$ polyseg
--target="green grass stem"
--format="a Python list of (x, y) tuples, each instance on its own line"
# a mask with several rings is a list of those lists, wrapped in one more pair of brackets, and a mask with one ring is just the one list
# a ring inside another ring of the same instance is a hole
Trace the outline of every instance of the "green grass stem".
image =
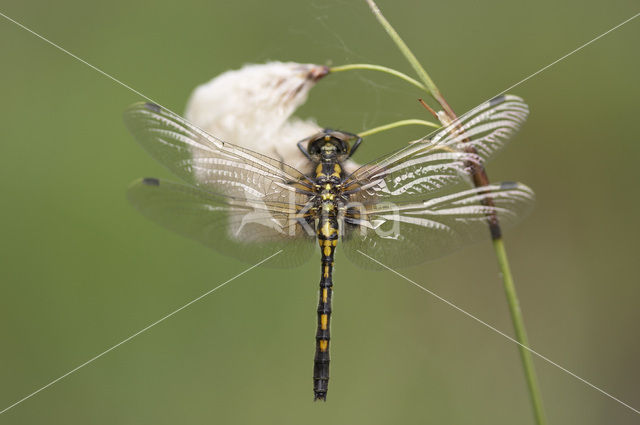
[(521, 345), (518, 346), (529, 391), (532, 405), (537, 424), (547, 424), (544, 408), (531, 352), (527, 349), (529, 345), (528, 339), (520, 306), (503, 241), (501, 238), (493, 241), (494, 248), (502, 276), (504, 289), (506, 295), (515, 332), (515, 338)]
[(364, 131), (358, 134), (362, 138), (385, 131), (397, 128), (404, 126), (413, 125), (420, 125), (435, 128), (440, 128), (442, 125), (428, 121), (419, 119), (408, 119), (390, 123), (385, 125), (380, 126)]
[(371, 70), (383, 72), (394, 76), (400, 78), (413, 85), (423, 90), (428, 91), (424, 85), (418, 81), (411, 77), (399, 71), (383, 66), (371, 64), (349, 64), (329, 68), (331, 73), (354, 70)]

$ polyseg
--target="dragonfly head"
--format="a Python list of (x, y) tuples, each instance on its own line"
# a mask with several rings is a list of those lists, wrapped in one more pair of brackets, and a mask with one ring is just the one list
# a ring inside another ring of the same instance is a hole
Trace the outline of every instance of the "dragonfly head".
[(336, 161), (341, 162), (347, 159), (350, 155), (351, 147), (349, 141), (354, 136), (338, 131), (326, 129), (310, 138), (307, 147), (308, 154), (313, 161), (321, 162), (330, 161)]

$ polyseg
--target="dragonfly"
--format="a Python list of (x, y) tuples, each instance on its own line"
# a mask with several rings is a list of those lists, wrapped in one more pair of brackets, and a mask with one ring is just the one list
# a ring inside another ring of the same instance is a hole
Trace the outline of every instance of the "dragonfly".
[(179, 183), (153, 178), (138, 179), (128, 189), (127, 198), (143, 215), (167, 228), (225, 254), (254, 264), (279, 251), (267, 264), (278, 267), (295, 267), (308, 260), (320, 247), (320, 277), (313, 379), (314, 400), (326, 400), (329, 380), (329, 351), (335, 251), (341, 245), (346, 256), (359, 267), (380, 269), (382, 264), (391, 268), (415, 265), (448, 254), (464, 245), (489, 238), (488, 221), (497, 219), (503, 228), (513, 225), (528, 212), (534, 201), (534, 192), (522, 183), (508, 182), (474, 187), (470, 179), (475, 167), (481, 166), (503, 147), (527, 118), (528, 107), (521, 98), (511, 95), (502, 95), (480, 105), (456, 121), (445, 126), (431, 137), (426, 137), (347, 173), (342, 164), (354, 154), (363, 141), (356, 134), (327, 129), (299, 142), (298, 146), (309, 162), (311, 172), (305, 174), (279, 160), (218, 139), (157, 104), (140, 102), (129, 107), (124, 114), (125, 124), (144, 149), (184, 182)]

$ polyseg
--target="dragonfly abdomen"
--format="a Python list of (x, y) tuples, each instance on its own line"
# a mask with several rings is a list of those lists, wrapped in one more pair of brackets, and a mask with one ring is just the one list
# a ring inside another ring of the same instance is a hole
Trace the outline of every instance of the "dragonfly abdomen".
[(334, 254), (338, 239), (338, 223), (332, 199), (325, 199), (322, 203), (322, 213), (319, 217), (317, 235), (321, 251), (321, 273), (319, 297), (317, 313), (316, 351), (314, 361), (314, 400), (325, 400), (328, 387), (330, 356), (329, 352), (330, 332), (331, 301), (333, 284), (332, 277)]

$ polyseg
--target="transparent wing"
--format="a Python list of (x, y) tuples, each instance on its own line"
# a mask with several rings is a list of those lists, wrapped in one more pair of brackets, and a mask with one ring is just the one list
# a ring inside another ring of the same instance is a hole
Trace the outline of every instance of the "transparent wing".
[(438, 146), (451, 148), (456, 151), (467, 151), (471, 145), (484, 163), (488, 160), (507, 143), (510, 138), (515, 134), (527, 118), (529, 111), (527, 104), (518, 96), (510, 95), (501, 95), (476, 107), (437, 133), (432, 139), (432, 143)]
[(345, 195), (349, 195), (351, 202), (358, 202), (366, 205), (373, 204), (387, 199), (395, 203), (412, 201), (417, 197), (422, 198), (426, 193), (432, 196), (440, 191), (469, 179), (470, 165), (478, 163), (478, 156), (471, 153), (454, 151), (442, 148), (431, 143), (425, 142), (414, 144), (379, 161), (362, 167), (347, 178), (343, 184)]
[(300, 265), (309, 258), (316, 246), (313, 220), (307, 217), (304, 210), (285, 202), (271, 201), (239, 200), (215, 195), (192, 186), (185, 185), (147, 178), (134, 182), (127, 192), (128, 200), (146, 217), (182, 235), (196, 240), (222, 253), (250, 263), (255, 263), (282, 249), (280, 253), (264, 265), (279, 267), (290, 267)]
[(342, 239), (345, 255), (356, 264), (365, 268), (377, 269), (381, 267), (358, 252), (359, 250), (390, 267), (399, 267), (413, 265), (448, 254), (466, 244), (489, 238), (487, 219), (493, 215), (497, 216), (503, 228), (508, 228), (517, 222), (529, 212), (534, 200), (534, 191), (519, 183), (508, 182), (477, 188), (467, 189), (413, 203), (395, 204), (384, 202), (368, 205), (359, 205), (347, 210), (343, 220)]
[(222, 141), (197, 128), (179, 116), (153, 103), (137, 103), (128, 108), (124, 114), (125, 124), (143, 147), (156, 159), (185, 181), (209, 192), (221, 194), (238, 199), (248, 199), (296, 203), (301, 206), (305, 203), (310, 185), (309, 179), (293, 168), (279, 161), (249, 150)]
[(485, 162), (508, 141), (526, 119), (529, 107), (518, 96), (504, 95), (495, 98), (475, 108), (455, 122), (442, 129), (431, 139), (426, 138), (378, 160), (363, 166), (350, 175), (344, 182), (345, 190), (353, 200), (365, 204), (380, 202), (386, 197), (394, 203), (422, 198), (423, 193), (433, 193), (468, 179), (472, 166)]

